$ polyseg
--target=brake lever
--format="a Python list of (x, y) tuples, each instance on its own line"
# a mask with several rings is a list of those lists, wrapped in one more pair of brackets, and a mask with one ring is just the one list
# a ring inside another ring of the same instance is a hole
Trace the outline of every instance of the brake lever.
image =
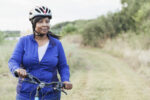
[(64, 91), (64, 89), (60, 89), (59, 87), (54, 87), (54, 91), (55, 90), (62, 92), (66, 95), (67, 95), (67, 92)]
[(61, 91), (66, 95), (67, 95), (67, 91), (66, 93), (63, 89)]

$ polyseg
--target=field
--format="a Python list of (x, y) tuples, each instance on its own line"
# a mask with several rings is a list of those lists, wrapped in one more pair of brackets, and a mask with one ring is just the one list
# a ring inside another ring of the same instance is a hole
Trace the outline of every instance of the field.
[[(67, 90), (68, 94), (67, 96), (63, 94), (62, 95), (62, 100), (150, 100), (150, 82), (144, 77), (131, 68), (131, 66), (122, 59), (119, 58), (111, 55), (103, 50), (96, 48), (92, 48), (84, 47), (80, 45), (80, 37), (78, 36), (69, 36), (67, 37), (66, 37), (61, 40), (65, 50), (68, 62), (70, 66), (71, 74), (71, 81), (73, 84), (73, 89), (68, 91)], [(7, 63), (15, 45), (16, 41), (6, 41), (0, 47), (0, 80), (1, 88), (0, 95), (0, 100), (15, 100), (15, 90), (17, 82), (17, 79), (13, 77), (9, 71)]]

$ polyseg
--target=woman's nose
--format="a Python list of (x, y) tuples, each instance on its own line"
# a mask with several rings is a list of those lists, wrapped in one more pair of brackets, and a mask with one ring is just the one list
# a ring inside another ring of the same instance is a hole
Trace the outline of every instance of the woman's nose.
[(45, 22), (44, 23), (43, 21), (42, 26), (49, 26), (49, 24)]

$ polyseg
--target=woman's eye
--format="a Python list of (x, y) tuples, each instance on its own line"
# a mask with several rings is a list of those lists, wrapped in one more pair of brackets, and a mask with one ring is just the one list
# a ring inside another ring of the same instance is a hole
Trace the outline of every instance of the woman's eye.
[(40, 20), (39, 23), (42, 23), (44, 21)]
[(49, 20), (45, 22), (47, 23), (51, 22), (49, 21)]
[(41, 23), (39, 24), (44, 23), (45, 23), (49, 24), (50, 22), (50, 20), (39, 20), (38, 23)]

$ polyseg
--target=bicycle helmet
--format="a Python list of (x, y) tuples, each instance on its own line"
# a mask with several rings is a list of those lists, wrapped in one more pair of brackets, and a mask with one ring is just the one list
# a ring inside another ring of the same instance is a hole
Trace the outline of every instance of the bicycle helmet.
[(29, 19), (30, 21), (36, 17), (40, 16), (43, 17), (41, 16), (45, 17), (49, 17), (51, 20), (52, 16), (51, 11), (49, 8), (42, 6), (36, 6), (36, 7), (32, 9), (29, 13)]

